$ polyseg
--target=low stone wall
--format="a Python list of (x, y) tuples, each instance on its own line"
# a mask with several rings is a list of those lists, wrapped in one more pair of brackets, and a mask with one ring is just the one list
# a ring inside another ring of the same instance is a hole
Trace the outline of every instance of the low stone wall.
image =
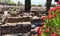
[(0, 14), (4, 14), (4, 12), (0, 12)]
[(25, 22), (30, 21), (30, 17), (27, 17), (23, 18), (8, 18), (8, 23), (12, 23), (21, 22)]
[(2, 20), (1, 16), (0, 19), (1, 20)]
[(13, 17), (16, 17), (18, 15), (14, 14), (9, 14)]
[(9, 34), (13, 34), (22, 33), (26, 33), (30, 31), (31, 29), (31, 25), (17, 25), (15, 26), (1, 26), (1, 30), (0, 31), (2, 31), (2, 35)]

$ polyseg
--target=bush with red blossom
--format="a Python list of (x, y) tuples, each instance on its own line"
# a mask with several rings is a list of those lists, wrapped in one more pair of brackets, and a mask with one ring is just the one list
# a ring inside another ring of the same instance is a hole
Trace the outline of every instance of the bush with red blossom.
[[(60, 6), (58, 5), (56, 6), (53, 8), (52, 8), (48, 11), (48, 15), (46, 16), (42, 16), (42, 21), (45, 21), (43, 22), (42, 23), (42, 27), (38, 28), (38, 35), (36, 36), (60, 36)], [(60, 1), (58, 1), (58, 4), (60, 4)]]

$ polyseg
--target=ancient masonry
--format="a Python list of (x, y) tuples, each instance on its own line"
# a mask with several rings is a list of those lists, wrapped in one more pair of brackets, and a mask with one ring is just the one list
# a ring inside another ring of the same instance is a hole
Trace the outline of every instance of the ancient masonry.
[[(33, 23), (31, 22), (33, 19), (40, 19), (40, 17), (41, 15), (40, 15), (37, 13), (37, 16), (36, 13), (32, 13), (32, 12), (30, 13), (25, 12), (25, 13), (22, 14), (22, 13), (18, 13), (16, 12), (16, 14), (15, 13), (8, 13), (8, 11), (0, 12), (0, 24), (1, 26), (0, 26), (1, 29), (0, 31), (2, 32), (2, 35), (5, 35), (5, 34), (17, 34), (17, 33), (27, 33), (31, 31), (31, 26)], [(4, 13), (4, 12), (6, 12)], [(44, 15), (44, 14), (43, 15)]]

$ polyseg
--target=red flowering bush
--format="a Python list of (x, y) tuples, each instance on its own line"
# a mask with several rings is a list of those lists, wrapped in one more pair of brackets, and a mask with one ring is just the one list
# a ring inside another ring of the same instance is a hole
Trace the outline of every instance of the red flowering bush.
[[(57, 6), (53, 8), (48, 11), (48, 15), (46, 16), (42, 16), (42, 21), (45, 21), (41, 23), (42, 25), (42, 27), (38, 28), (38, 36), (60, 36), (60, 6)], [(60, 4), (60, 0), (58, 3)]]

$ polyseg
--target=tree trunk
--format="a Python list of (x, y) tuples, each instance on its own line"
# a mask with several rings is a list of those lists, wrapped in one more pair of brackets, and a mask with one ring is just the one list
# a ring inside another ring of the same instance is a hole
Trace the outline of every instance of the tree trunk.
[(52, 0), (47, 0), (47, 1), (46, 5), (47, 4), (46, 9), (47, 13), (46, 11), (46, 15), (48, 15), (48, 11), (50, 8)]
[(25, 11), (29, 11), (31, 8), (31, 0), (25, 0)]

